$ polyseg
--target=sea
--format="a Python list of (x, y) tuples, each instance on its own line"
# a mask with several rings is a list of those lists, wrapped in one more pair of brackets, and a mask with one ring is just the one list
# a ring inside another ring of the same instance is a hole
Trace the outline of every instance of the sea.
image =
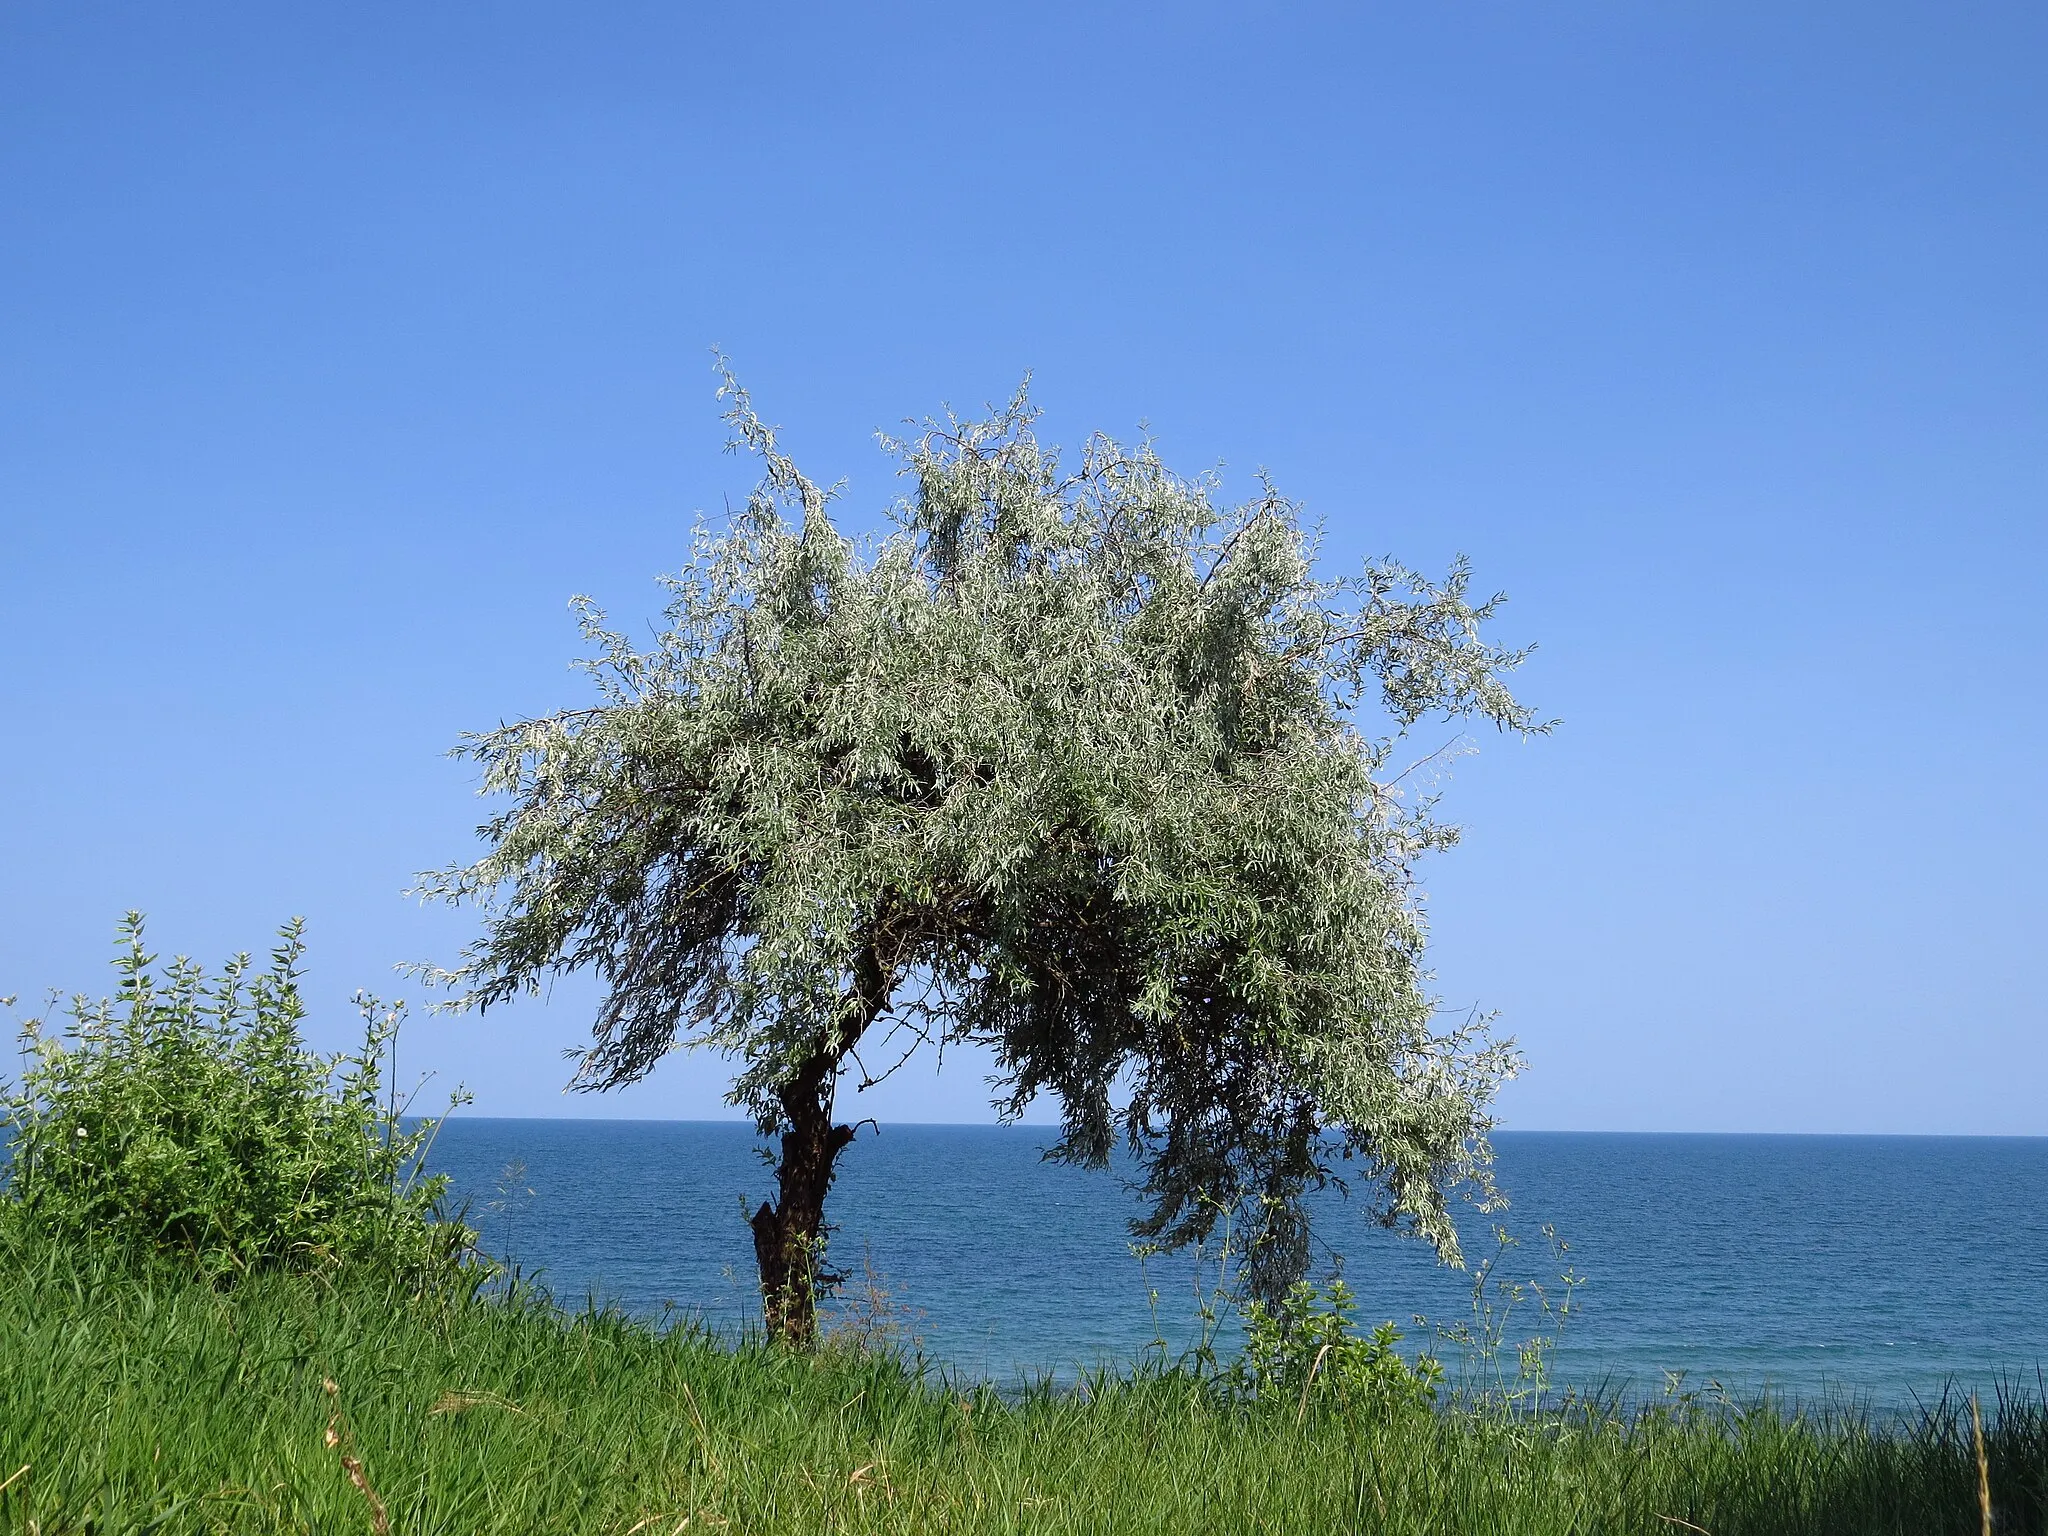
[[(1408, 1350), (1429, 1349), (1477, 1384), (1523, 1382), (1521, 1345), (1544, 1339), (1548, 1387), (1640, 1400), (1689, 1394), (1910, 1413), (1952, 1391), (2039, 1390), (2048, 1364), (2048, 1138), (1500, 1132), (1496, 1167), (1509, 1209), (1459, 1217), (1468, 1268), (1445, 1267), (1422, 1242), (1370, 1224), (1360, 1207), (1331, 1195), (1315, 1200), (1316, 1280), (1339, 1275), (1357, 1296), (1361, 1323), (1395, 1322)], [(939, 1372), (1008, 1386), (1176, 1358), (1206, 1342), (1227, 1359), (1237, 1339), (1227, 1308), (1217, 1315), (1215, 1255), (1136, 1256), (1127, 1224), (1140, 1208), (1123, 1175), (1045, 1162), (1045, 1127), (867, 1125), (843, 1155), (830, 1204), (832, 1262), (851, 1274), (841, 1325), (882, 1326)], [(454, 1117), (441, 1128), (430, 1157), (492, 1252), (568, 1306), (614, 1306), (655, 1322), (687, 1319), (733, 1334), (760, 1323), (746, 1213), (773, 1188), (762, 1141), (743, 1123)]]

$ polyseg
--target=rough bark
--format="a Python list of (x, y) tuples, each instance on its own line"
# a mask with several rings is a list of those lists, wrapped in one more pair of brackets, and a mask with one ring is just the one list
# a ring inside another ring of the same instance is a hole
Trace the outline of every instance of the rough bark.
[(778, 1096), (784, 1123), (777, 1166), (777, 1199), (763, 1202), (750, 1219), (768, 1336), (795, 1349), (808, 1349), (816, 1343), (816, 1302), (842, 1278), (825, 1268), (826, 1227), (823, 1213), (839, 1153), (855, 1137), (852, 1126), (834, 1123), (834, 1092), (840, 1065), (865, 1031), (888, 1007), (891, 980), (875, 944), (869, 944), (856, 962), (847, 1021), (802, 1061)]

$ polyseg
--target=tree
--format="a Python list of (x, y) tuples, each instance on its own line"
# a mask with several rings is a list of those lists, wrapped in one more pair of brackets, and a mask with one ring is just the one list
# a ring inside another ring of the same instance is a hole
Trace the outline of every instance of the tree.
[(1331, 1183), (1370, 1190), (1372, 1215), (1420, 1234), (1456, 1263), (1452, 1191), (1490, 1198), (1487, 1103), (1517, 1058), (1477, 1017), (1438, 1033), (1412, 865), (1456, 836), (1387, 772), (1407, 731), (1428, 716), (1477, 716), (1523, 734), (1544, 730), (1501, 681), (1524, 656), (1481, 637), (1499, 599), (1472, 604), (1462, 560), (1440, 586), (1386, 561), (1344, 581), (1315, 576), (1316, 537), (1271, 486), (1246, 506), (1220, 509), (1212, 480), (1175, 476), (1147, 445), (1090, 439), (1071, 473), (1037, 440), (1024, 391), (988, 420), (932, 422), (893, 450), (912, 489), (880, 541), (851, 541), (726, 370), (727, 421), (765, 473), (741, 514), (697, 537), (651, 650), (639, 650), (579, 598), (599, 703), (463, 738), (487, 794), (507, 797), (479, 862), (426, 877), (425, 893), (484, 906), (486, 931), (445, 979), (464, 1008), (487, 1009), (566, 971), (593, 970), (604, 996), (575, 1082), (598, 1090), (639, 1080), (674, 1048), (711, 1047), (737, 1063), (729, 1098), (779, 1142), (775, 1193), (751, 1219), (769, 1332), (800, 1347), (814, 1340), (816, 1298), (838, 1279), (825, 1266), (825, 1197), (852, 1129), (834, 1118), (843, 1076), (866, 1088), (921, 1045), (975, 1040), (993, 1048), (1004, 1115), (1050, 1093), (1064, 1117), (1053, 1157), (1101, 1167), (1121, 1140), (1136, 1157), (1149, 1210), (1133, 1229), (1167, 1248), (1206, 1236), (1226, 1212), (1247, 1240), (1244, 1276), (1253, 1294), (1277, 1298), (1309, 1261), (1304, 1192)]

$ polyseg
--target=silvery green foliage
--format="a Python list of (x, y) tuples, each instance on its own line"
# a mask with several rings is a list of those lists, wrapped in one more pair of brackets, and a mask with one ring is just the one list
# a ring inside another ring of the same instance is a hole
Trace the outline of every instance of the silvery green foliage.
[(504, 797), (481, 862), (428, 877), (427, 893), (484, 905), (488, 931), (449, 979), (467, 1008), (489, 1008), (561, 972), (594, 969), (606, 992), (578, 1082), (602, 1088), (639, 1079), (673, 1048), (710, 1046), (737, 1063), (731, 1095), (768, 1133), (788, 1126), (791, 1082), (821, 1060), (878, 1075), (916, 1044), (977, 1040), (994, 1048), (1006, 1114), (1051, 1093), (1065, 1116), (1056, 1156), (1100, 1166), (1121, 1139), (1138, 1156), (1151, 1206), (1139, 1234), (1170, 1246), (1205, 1234), (1222, 1209), (1253, 1235), (1246, 1272), (1255, 1293), (1277, 1297), (1308, 1261), (1302, 1193), (1348, 1173), (1383, 1222), (1416, 1230), (1457, 1260), (1447, 1195), (1462, 1185), (1489, 1199), (1486, 1104), (1517, 1058), (1479, 1022), (1437, 1030), (1411, 869), (1456, 834), (1388, 781), (1404, 732), (1429, 716), (1478, 716), (1520, 733), (1543, 729), (1501, 682), (1522, 657), (1481, 636), (1498, 600), (1472, 603), (1462, 562), (1441, 585), (1388, 562), (1341, 581), (1315, 575), (1315, 537), (1276, 492), (1230, 509), (1140, 446), (1093, 438), (1070, 470), (1036, 440), (1023, 393), (988, 421), (933, 423), (894, 450), (910, 487), (887, 538), (862, 544), (836, 530), (827, 493), (798, 471), (728, 373), (729, 422), (766, 473), (741, 515), (698, 536), (652, 649), (639, 649), (580, 602), (600, 703), (464, 738), (488, 794)]

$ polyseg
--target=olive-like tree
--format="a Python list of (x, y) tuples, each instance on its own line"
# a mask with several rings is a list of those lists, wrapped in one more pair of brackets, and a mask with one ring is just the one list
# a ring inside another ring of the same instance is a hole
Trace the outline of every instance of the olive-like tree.
[(825, 1287), (826, 1194), (852, 1130), (834, 1117), (841, 1080), (930, 1044), (975, 1041), (992, 1048), (1004, 1115), (1050, 1093), (1064, 1116), (1053, 1156), (1100, 1167), (1121, 1140), (1136, 1158), (1149, 1208), (1134, 1230), (1168, 1248), (1206, 1235), (1225, 1212), (1245, 1242), (1244, 1278), (1255, 1295), (1283, 1289), (1309, 1262), (1304, 1192), (1331, 1183), (1370, 1190), (1373, 1216), (1419, 1233), (1454, 1263), (1453, 1191), (1490, 1198), (1487, 1104), (1517, 1058), (1476, 1019), (1438, 1030), (1412, 865), (1456, 836), (1389, 771), (1406, 732), (1429, 715), (1478, 716), (1520, 733), (1544, 729), (1501, 682), (1522, 656), (1481, 636), (1498, 600), (1471, 603), (1462, 561), (1440, 586), (1389, 562), (1342, 581), (1315, 575), (1316, 536), (1277, 493), (1221, 509), (1211, 481), (1172, 474), (1149, 447), (1092, 438), (1069, 471), (1036, 438), (1024, 393), (988, 420), (931, 422), (895, 451), (911, 487), (884, 539), (855, 542), (833, 525), (829, 493), (798, 470), (727, 371), (728, 422), (766, 474), (742, 512), (698, 536), (651, 649), (640, 650), (579, 599), (599, 703), (465, 737), (458, 751), (482, 765), (482, 792), (505, 797), (480, 862), (426, 877), (424, 893), (483, 905), (487, 929), (447, 980), (462, 1007), (486, 1009), (565, 971), (594, 970), (604, 995), (576, 1084), (602, 1089), (638, 1080), (678, 1047), (712, 1047), (737, 1063), (729, 1098), (780, 1142), (776, 1193), (750, 1221), (770, 1335), (807, 1346)]

